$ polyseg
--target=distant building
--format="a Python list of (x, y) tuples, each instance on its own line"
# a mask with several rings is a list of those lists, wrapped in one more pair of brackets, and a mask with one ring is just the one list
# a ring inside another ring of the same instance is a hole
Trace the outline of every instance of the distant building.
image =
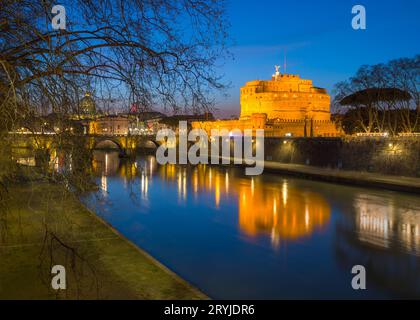
[(84, 97), (81, 100), (80, 106), (81, 108), (81, 113), (84, 115), (90, 116), (94, 116), (96, 113), (96, 104), (90, 92), (86, 92)]
[(89, 122), (89, 134), (98, 135), (127, 135), (129, 131), (129, 125), (130, 121), (128, 116), (124, 115), (108, 115), (106, 116), (99, 117)]
[(164, 114), (152, 111), (150, 112), (144, 112), (136, 114), (127, 114), (107, 115), (99, 116), (89, 121), (89, 134), (100, 135), (146, 135), (155, 134), (162, 127), (161, 120), (165, 118)]
[(137, 135), (152, 134), (156, 134), (158, 130), (162, 127), (161, 121), (167, 116), (159, 112), (153, 111), (148, 111), (146, 112), (141, 112), (134, 114), (130, 113), (128, 116), (130, 120), (129, 129), (130, 134)]
[(174, 115), (167, 117), (161, 121), (161, 123), (172, 129), (177, 130), (179, 125), (180, 120), (181, 121), (186, 121), (188, 126), (188, 127), (192, 127), (192, 124), (198, 122), (210, 122), (214, 120), (214, 118), (213, 114), (209, 112), (206, 112), (202, 114), (186, 115)]
[(239, 120), (196, 121), (192, 123), (192, 128), (202, 128), (209, 132), (213, 129), (226, 129), (230, 131), (234, 129), (265, 129), (265, 136), (337, 136), (342, 133), (331, 120), (330, 107), (330, 98), (325, 89), (314, 87), (311, 80), (301, 79), (298, 75), (280, 74), (276, 65), (276, 71), (271, 80), (259, 80), (248, 82), (241, 89), (240, 94), (241, 112)]

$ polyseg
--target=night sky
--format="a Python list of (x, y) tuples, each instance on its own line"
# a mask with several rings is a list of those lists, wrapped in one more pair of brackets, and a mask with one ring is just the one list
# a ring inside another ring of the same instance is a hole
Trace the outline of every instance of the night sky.
[[(279, 0), (229, 0), (228, 5), (228, 19), (231, 25), (230, 34), (233, 44), (231, 50), (235, 60), (228, 60), (220, 71), (225, 75), (225, 80), (231, 82), (231, 87), (228, 91), (229, 98), (218, 97), (217, 116), (226, 117), (239, 114), (239, 88), (247, 81), (258, 79), (269, 79), (273, 73), (275, 64), (282, 65), (281, 72), (283, 72), (284, 55), (285, 48), (287, 53), (287, 73), (299, 74), (303, 78), (312, 79), (315, 86), (326, 87), (330, 94), (334, 84), (353, 75), (361, 65), (379, 63), (402, 57), (411, 57), (420, 52), (419, 34), (420, 26), (418, 15), (420, 8), (420, 0), (364, 0), (360, 1), (340, 0), (316, 0), (285, 1)], [(353, 30), (351, 26), (352, 15), (351, 10), (356, 3), (366, 7), (367, 30)]]

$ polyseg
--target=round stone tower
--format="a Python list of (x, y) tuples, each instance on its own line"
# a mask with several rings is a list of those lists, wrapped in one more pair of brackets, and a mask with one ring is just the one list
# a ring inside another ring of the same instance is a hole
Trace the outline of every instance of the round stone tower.
[(242, 87), (240, 92), (241, 114), (241, 118), (250, 116), (255, 113), (266, 113), (268, 119), (297, 120), (311, 119), (316, 120), (330, 120), (330, 98), (325, 89), (314, 87), (311, 80), (301, 79), (298, 75), (284, 74), (280, 74), (277, 69), (271, 80), (257, 80), (248, 82)]

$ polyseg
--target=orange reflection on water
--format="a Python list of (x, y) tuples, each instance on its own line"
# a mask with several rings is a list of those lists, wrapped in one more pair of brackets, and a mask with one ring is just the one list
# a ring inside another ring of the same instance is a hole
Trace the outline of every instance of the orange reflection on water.
[[(259, 181), (257, 177), (251, 178), (235, 177), (227, 172), (211, 166), (200, 165), (195, 167), (189, 177), (193, 193), (206, 192), (214, 193), (214, 204), (216, 208), (220, 206), (224, 196), (237, 196), (238, 202), (239, 228), (248, 235), (255, 236), (262, 234), (269, 234), (274, 245), (278, 245), (281, 239), (295, 239), (312, 234), (316, 228), (320, 228), (330, 220), (330, 207), (326, 200), (318, 193), (298, 190), (291, 186), (285, 181), (279, 184)], [(178, 180), (178, 191), (182, 196), (184, 192), (185, 169), (172, 165), (166, 165), (160, 169), (160, 175), (168, 180)]]
[(151, 173), (156, 169), (159, 177), (167, 181), (172, 181), (176, 184), (179, 201), (186, 201), (188, 194), (188, 185), (192, 186), (190, 190), (195, 196), (203, 192), (214, 194), (214, 206), (218, 209), (226, 198), (230, 202), (232, 197), (237, 197), (238, 201), (239, 228), (249, 236), (256, 236), (262, 234), (266, 234), (270, 236), (274, 245), (278, 245), (281, 239), (295, 239), (312, 234), (316, 228), (320, 228), (330, 220), (330, 208), (327, 202), (319, 193), (297, 190), (286, 182), (278, 183), (263, 181), (256, 177), (249, 177), (236, 176), (229, 171), (207, 165), (199, 165), (192, 167), (181, 166), (169, 164), (162, 166), (157, 166), (153, 157), (147, 159), (137, 165), (126, 163), (116, 168), (114, 162), (119, 162), (117, 157), (105, 156), (103, 169), (106, 173), (115, 172), (126, 178), (131, 178), (140, 175), (140, 188), (143, 196), (147, 196), (148, 184), (152, 177)]
[(302, 192), (291, 187), (285, 182), (280, 185), (271, 184), (257, 185), (252, 188), (252, 181), (250, 185), (242, 183), (239, 188), (239, 220), (240, 228), (247, 234), (253, 236), (260, 234), (267, 234), (271, 235), (272, 242), (277, 245), (283, 239), (295, 239), (312, 234), (314, 230), (323, 226), (330, 220), (330, 208), (327, 202), (318, 194), (311, 192)]

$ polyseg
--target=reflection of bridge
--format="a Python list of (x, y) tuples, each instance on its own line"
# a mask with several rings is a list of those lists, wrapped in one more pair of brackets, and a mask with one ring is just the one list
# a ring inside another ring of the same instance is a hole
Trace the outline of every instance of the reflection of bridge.
[(16, 147), (38, 149), (50, 149), (60, 147), (65, 147), (66, 143), (76, 139), (85, 143), (86, 148), (91, 149), (116, 149), (123, 153), (129, 153), (130, 150), (143, 149), (155, 149), (160, 145), (155, 139), (155, 135), (70, 135), (67, 140), (64, 136), (52, 134), (34, 134), (11, 134), (13, 137), (13, 146)]

